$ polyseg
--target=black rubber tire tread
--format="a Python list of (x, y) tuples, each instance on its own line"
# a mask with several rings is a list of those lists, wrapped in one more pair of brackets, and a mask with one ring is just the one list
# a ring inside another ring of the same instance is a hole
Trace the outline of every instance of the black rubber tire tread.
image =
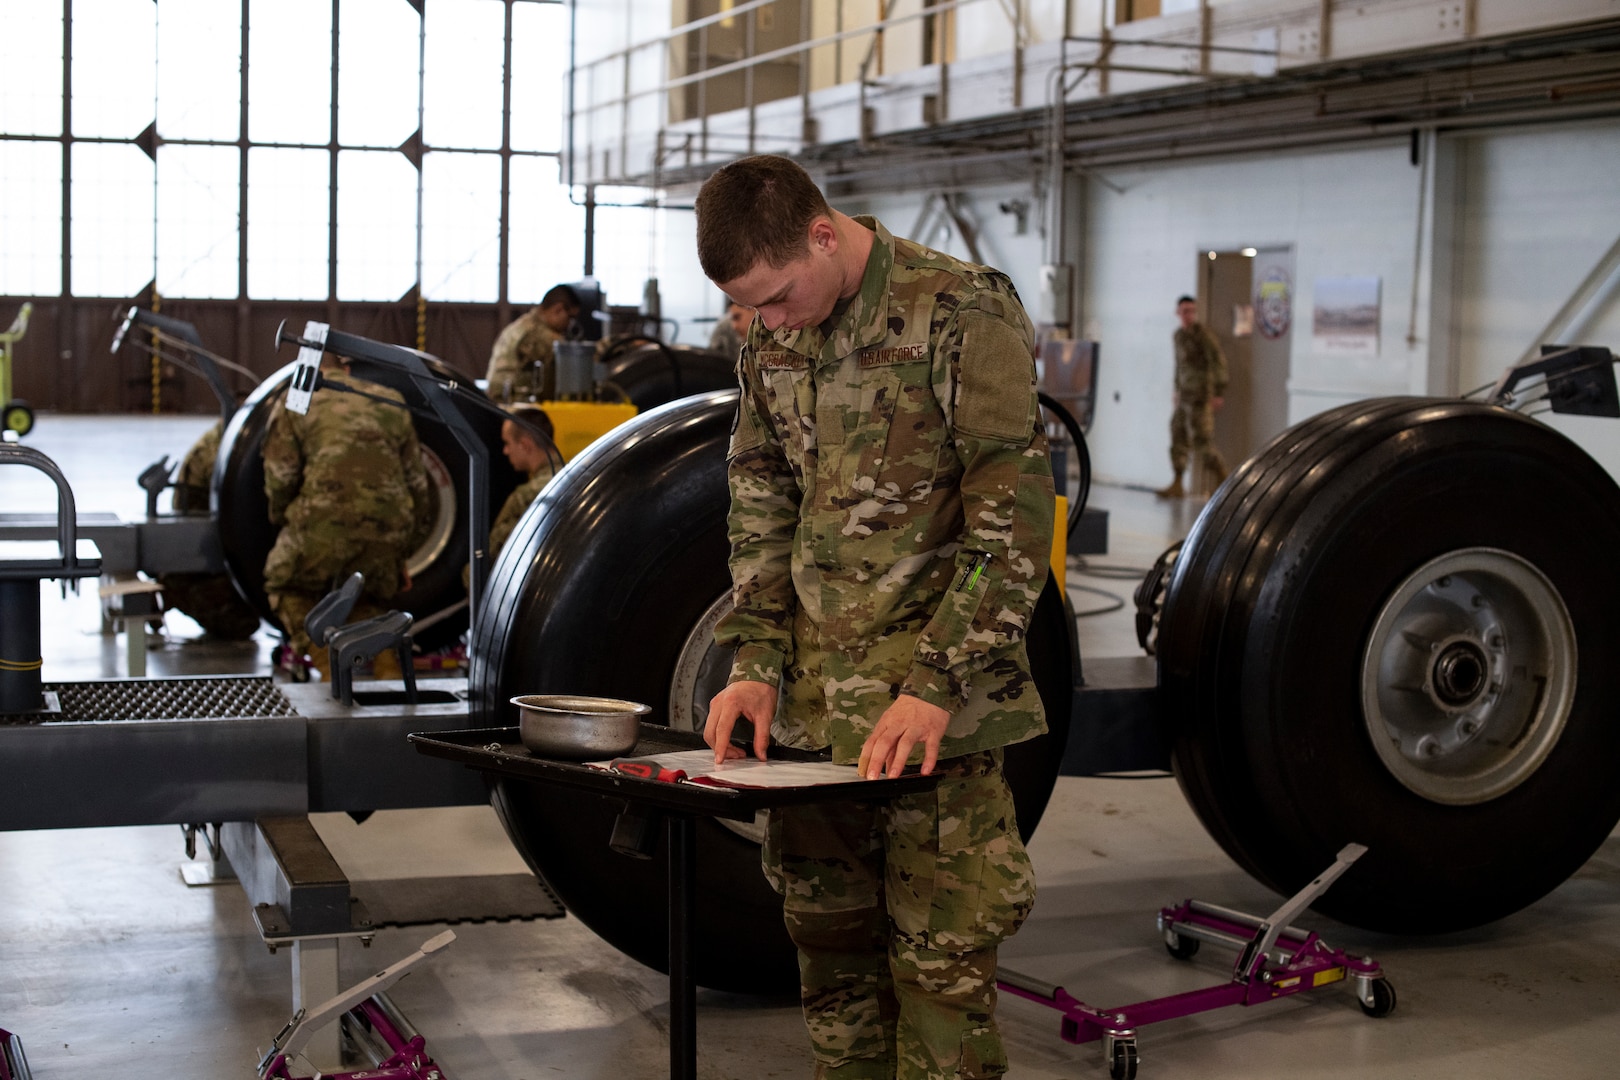
[(736, 387), (735, 360), (718, 353), (683, 345), (669, 345), (649, 340), (631, 339), (611, 348), (604, 365), (605, 379), (625, 392), (639, 411), (644, 412), (677, 399)]
[[(684, 640), (710, 603), (729, 588), (725, 451), (737, 402), (735, 390), (686, 398), (638, 417), (585, 450), (546, 488), (519, 524), (496, 563), (486, 606), (473, 640), (470, 692), (473, 727), (516, 725), (511, 696), (529, 693), (601, 694), (641, 701), (653, 707), (650, 722), (668, 724), (670, 682)], [(606, 846), (620, 803), (543, 786), (498, 782), (494, 803), (516, 847), (574, 915), (614, 946), (659, 971), (667, 965), (666, 858), (662, 843), (651, 861), (632, 860)], [(695, 980), (711, 989), (784, 994), (798, 985), (794, 953), (782, 923), (781, 902), (761, 873), (758, 846), (706, 818), (698, 820)], [(1050, 715), (1050, 734), (1008, 750), (1007, 768), (1023, 833), (1033, 832), (1052, 790), (1065, 747), (1076, 671), (1073, 617), (1051, 581), (1032, 622), (1029, 653)]]
[(1259, 830), (1245, 819), (1240, 792), (1228, 796), (1226, 780), (1233, 786), (1247, 770), (1241, 758), (1233, 761), (1214, 732), (1190, 729), (1186, 702), (1211, 692), (1221, 653), (1206, 657), (1198, 651), (1203, 640), (1215, 631), (1208, 624), (1225, 616), (1222, 605), (1234, 586), (1230, 578), (1243, 564), (1232, 552), (1240, 543), (1247, 552), (1296, 481), (1290, 474), (1301, 461), (1310, 462), (1321, 448), (1336, 441), (1340, 419), (1330, 411), (1286, 430), (1237, 468), (1210, 499), (1183, 543), (1161, 609), (1158, 645), (1159, 677), (1171, 739), (1173, 769), (1183, 792), (1215, 840), (1251, 875), (1279, 892), (1291, 892), (1270, 875), (1265, 862), (1247, 851), (1244, 838)]
[[(265, 380), (248, 395), (224, 430), (212, 480), (211, 497), (226, 568), (238, 590), (256, 612), (274, 627), (281, 626), (268, 605), (263, 582), (263, 566), (278, 532), (269, 522), (262, 459), (262, 446), (274, 401), (289, 380), (296, 364), (288, 364)], [(413, 417), (420, 442), (438, 456), (449, 471), (457, 490), (457, 519), (444, 552), (413, 578), (412, 589), (395, 597), (394, 603), (420, 618), (449, 606), (467, 595), (460, 575), (468, 560), (468, 527), (466, 511), (467, 456), (447, 427), (419, 416)], [(501, 418), (472, 404), (461, 410), (490, 450), (490, 521), (520, 479), (502, 452)], [(419, 408), (427, 406), (422, 391), (408, 375), (396, 367), (355, 360), (351, 369), (357, 377), (394, 388)], [(466, 612), (444, 619), (416, 635), (416, 644), (429, 649), (456, 641), (467, 626)], [(428, 358), (428, 367), (437, 376), (461, 383), (477, 394), (466, 379), (436, 359)]]
[[(1259, 879), (1286, 895), (1312, 879), (1347, 841), (1365, 843), (1370, 852), (1314, 906), (1347, 923), (1390, 932), (1436, 932), (1473, 927), (1519, 910), (1562, 882), (1586, 860), (1620, 820), (1620, 793), (1599, 764), (1620, 757), (1620, 726), (1609, 722), (1620, 702), (1620, 677), (1611, 661), (1620, 644), (1612, 613), (1620, 603), (1620, 581), (1600, 571), (1620, 543), (1620, 489), (1592, 459), (1557, 432), (1518, 414), (1472, 402), (1397, 397), (1336, 408), (1283, 434), (1224, 484), (1201, 516), (1178, 559), (1162, 617), (1159, 655), (1177, 775), (1194, 809), (1223, 848)], [(1537, 566), (1561, 593), (1577, 632), (1579, 682), (1566, 730), (1548, 759), (1522, 785), (1495, 799), (1472, 806), (1442, 806), (1410, 792), (1386, 771), (1373, 748), (1361, 716), (1360, 671), (1365, 639), (1385, 599), (1408, 574), (1433, 557), (1468, 546), (1507, 549)]]

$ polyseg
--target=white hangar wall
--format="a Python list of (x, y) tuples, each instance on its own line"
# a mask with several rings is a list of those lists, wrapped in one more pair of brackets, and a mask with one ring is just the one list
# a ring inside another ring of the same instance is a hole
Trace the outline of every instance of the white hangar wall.
[[(1081, 333), (1101, 342), (1098, 403), (1089, 442), (1097, 477), (1104, 482), (1156, 486), (1166, 482), (1175, 298), (1197, 290), (1198, 259), (1208, 250), (1289, 247), (1293, 254), (1293, 321), (1287, 390), (1289, 424), (1350, 400), (1394, 394), (1457, 393), (1491, 381), (1522, 355), (1620, 234), (1620, 120), (1447, 136), (1421, 145), (1430, 165), (1416, 168), (1406, 136), (1354, 147), (1107, 170), (1105, 177), (1076, 181), (1076, 229), (1067, 247), (1081, 255)], [(1009, 273), (1034, 315), (1045, 248), (1041, 209), (1029, 183), (1021, 181), (964, 190), (958, 203), (984, 261)], [(1311, 322), (1316, 280), (1355, 276), (1379, 278), (1379, 348), (1374, 356), (1325, 355), (1313, 341)], [(875, 214), (893, 230), (965, 259), (973, 256), (957, 227), (917, 192), (833, 200), (845, 212)], [(689, 213), (670, 213), (666, 269), (661, 278), (668, 313), (713, 318), (721, 300), (697, 267)], [(1571, 436), (1620, 478), (1620, 420), (1544, 417)], [(1612, 281), (1577, 338), (1620, 350), (1620, 285)], [(680, 340), (702, 340), (712, 324), (687, 322)], [(1026, 204), (1023, 232), (1009, 205)]]
[[(1620, 120), (1600, 123), (1520, 129), (1458, 141), (1458, 197), (1453, 355), (1460, 389), (1466, 391), (1496, 378), (1503, 367), (1519, 358), (1620, 237)], [(1620, 274), (1614, 274), (1561, 343), (1601, 345), (1620, 353)], [(1577, 441), (1620, 479), (1620, 420), (1561, 416), (1541, 417)]]
[[(1207, 251), (1293, 248), (1292, 326), (1288, 386), (1288, 423), (1355, 398), (1426, 391), (1428, 378), (1427, 310), (1420, 308), (1415, 342), (1408, 343), (1420, 196), (1426, 171), (1412, 165), (1409, 141), (1404, 138), (1372, 146), (1108, 171), (1108, 183), (1087, 182), (1082, 314), (1083, 333), (1101, 342), (1098, 409), (1090, 447), (1097, 476), (1105, 481), (1158, 486), (1168, 481), (1168, 418), (1174, 372), (1171, 345), (1177, 296), (1198, 294), (1199, 261)], [(1309, 326), (1315, 279), (1373, 275), (1381, 279), (1378, 355), (1338, 358), (1315, 355)]]

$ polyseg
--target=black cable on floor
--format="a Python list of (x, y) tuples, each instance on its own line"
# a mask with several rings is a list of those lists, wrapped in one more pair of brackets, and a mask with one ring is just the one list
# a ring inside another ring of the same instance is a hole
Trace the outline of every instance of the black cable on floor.
[(1069, 585), (1068, 589), (1072, 592), (1084, 592), (1104, 597), (1112, 601), (1112, 606), (1108, 606), (1076, 612), (1075, 618), (1091, 617), (1113, 612), (1119, 610), (1125, 606), (1125, 600), (1117, 595), (1100, 589), (1082, 585)]

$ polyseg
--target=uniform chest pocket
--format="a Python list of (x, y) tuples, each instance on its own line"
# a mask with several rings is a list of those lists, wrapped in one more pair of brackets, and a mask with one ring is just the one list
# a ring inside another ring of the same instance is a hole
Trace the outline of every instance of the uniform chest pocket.
[(801, 473), (816, 446), (815, 393), (810, 372), (805, 368), (775, 368), (765, 371), (763, 381), (770, 415), (769, 422), (781, 438), (784, 452)]
[(946, 440), (945, 420), (928, 380), (927, 364), (888, 367), (868, 372), (864, 379), (859, 411), (860, 429), (856, 436), (860, 446), (852, 484), (854, 492), (888, 502), (916, 502), (926, 500), (932, 493), (938, 472), (939, 455)]

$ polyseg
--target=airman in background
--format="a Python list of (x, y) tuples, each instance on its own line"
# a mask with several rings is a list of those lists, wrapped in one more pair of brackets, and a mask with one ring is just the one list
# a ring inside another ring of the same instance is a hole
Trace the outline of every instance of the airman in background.
[[(259, 630), (260, 617), (238, 592), (227, 574), (171, 573), (160, 576), (164, 606), (190, 616), (208, 635), (227, 640), (248, 640)], [(223, 430), (223, 420), (215, 422), (188, 450), (177, 474), (172, 495), (172, 508), (177, 514), (206, 514), (210, 512), (210, 488)]]
[(717, 321), (708, 345), (709, 351), (720, 353), (735, 362), (754, 316), (754, 310), (733, 300), (728, 300), (728, 306), (723, 316)]
[(1174, 335), (1175, 367), (1175, 393), (1171, 425), (1171, 458), (1175, 477), (1171, 484), (1156, 493), (1162, 498), (1181, 498), (1187, 493), (1181, 478), (1191, 457), (1196, 457), (1203, 467), (1211, 484), (1216, 486), (1227, 476), (1227, 467), (1222, 456), (1213, 444), (1215, 411), (1221, 407), (1228, 382), (1228, 369), (1224, 355), (1214, 335), (1197, 320), (1197, 300), (1185, 295), (1178, 299), (1177, 313), (1180, 324)]
[[(321, 362), (324, 386), (313, 394), (307, 415), (287, 410), (284, 395), (273, 407), (263, 447), (265, 486), (271, 522), (281, 528), (265, 564), (264, 579), (270, 605), (285, 629), (294, 654), (313, 654), (318, 670), (330, 672), (324, 648), (314, 649), (303, 624), (312, 606), (357, 570), (365, 576), (364, 591), (350, 618), (353, 622), (383, 612), (385, 603), (410, 586), (406, 560), (422, 539), (423, 508), (431, 494), (416, 433), (402, 396), (394, 390), (353, 377), (339, 361), (328, 355)], [(394, 676), (391, 651), (377, 656), (377, 675)], [(342, 391), (354, 388), (397, 405)]]
[(581, 311), (581, 301), (574, 289), (567, 285), (556, 285), (545, 294), (540, 303), (503, 329), (494, 344), (487, 371), (487, 393), (496, 401), (552, 400), (555, 394), (555, 366), (553, 362), (553, 346), (557, 340), (566, 340), (571, 326)]

